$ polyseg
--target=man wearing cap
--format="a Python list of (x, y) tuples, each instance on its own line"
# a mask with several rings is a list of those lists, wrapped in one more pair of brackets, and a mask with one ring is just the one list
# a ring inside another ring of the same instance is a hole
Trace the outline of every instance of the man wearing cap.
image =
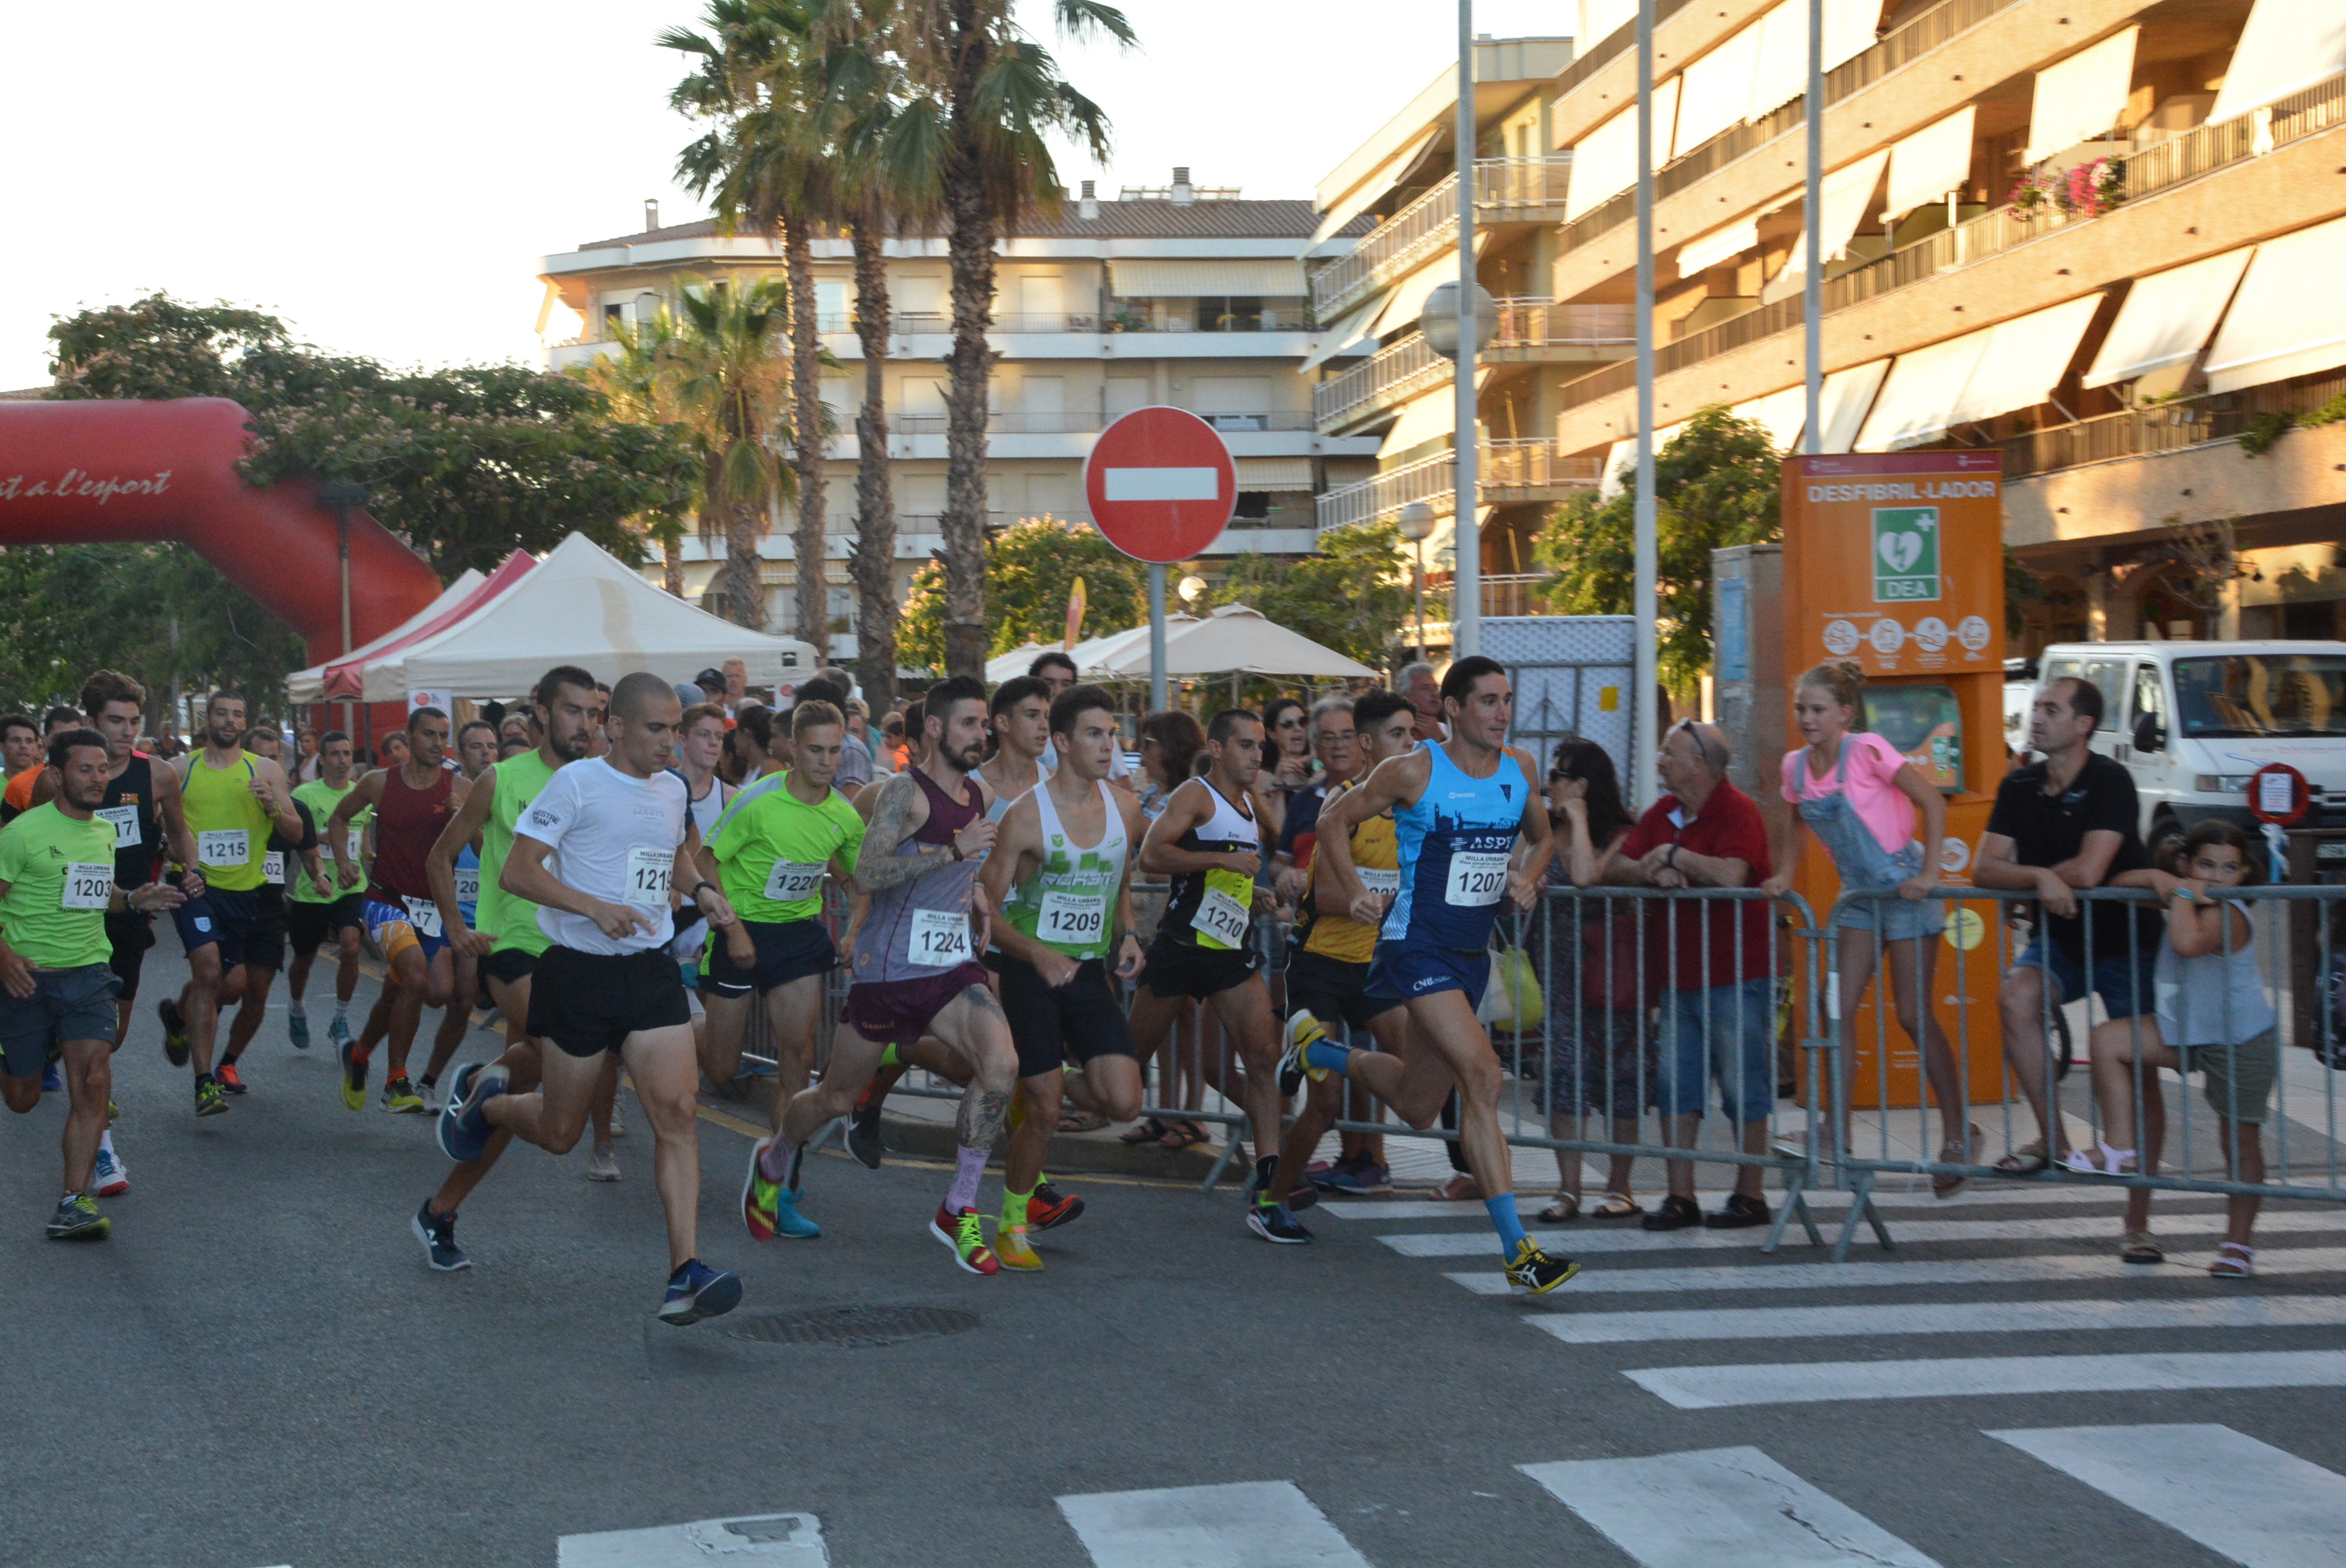
[[(692, 685), (699, 689), (694, 702), (707, 702), (723, 707), (729, 715), (738, 703), (738, 696), (729, 697), (727, 677), (717, 668), (710, 667), (702, 670), (695, 677)], [(680, 696), (684, 688), (679, 685), (678, 689)]]

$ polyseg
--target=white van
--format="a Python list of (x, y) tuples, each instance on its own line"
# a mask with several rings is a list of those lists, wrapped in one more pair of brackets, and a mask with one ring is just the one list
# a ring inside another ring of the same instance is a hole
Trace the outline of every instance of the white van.
[(2212, 816), (2258, 831), (2245, 799), (2250, 776), (2266, 762), (2287, 762), (2307, 777), (2313, 804), (2301, 826), (2346, 826), (2346, 641), (2162, 641), (2055, 645), (2040, 655), (2040, 683), (2075, 676), (2092, 682), (2102, 692), (2105, 712), (2092, 748), (2127, 767), (2141, 799), (2143, 840), (2153, 847)]

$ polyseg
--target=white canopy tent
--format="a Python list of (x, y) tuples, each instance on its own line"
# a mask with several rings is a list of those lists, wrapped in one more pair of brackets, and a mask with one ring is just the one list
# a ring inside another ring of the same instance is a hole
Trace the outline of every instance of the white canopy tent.
[[(1210, 615), (1177, 630), (1168, 622), (1165, 674), (1171, 679), (1232, 674), (1304, 678), (1377, 678), (1381, 673), (1270, 620), (1250, 606), (1219, 606)], [(1127, 678), (1148, 676), (1151, 670), (1146, 627), (1138, 628), (1137, 642), (1098, 661), (1104, 672)]]
[(448, 691), (461, 697), (505, 697), (526, 692), (551, 665), (569, 662), (611, 681), (635, 670), (648, 670), (672, 682), (688, 682), (700, 670), (740, 657), (752, 685), (806, 678), (821, 661), (811, 644), (736, 626), (668, 595), (575, 532), (501, 595), (476, 607), (471, 614), (368, 666), (363, 700), (403, 700), (410, 690)]

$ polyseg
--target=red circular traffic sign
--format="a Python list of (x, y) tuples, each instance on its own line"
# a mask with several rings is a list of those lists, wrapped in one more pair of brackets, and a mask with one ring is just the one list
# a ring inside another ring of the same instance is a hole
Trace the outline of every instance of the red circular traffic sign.
[(2286, 827), (2296, 823), (2307, 814), (2310, 805), (2310, 785), (2300, 772), (2287, 763), (2273, 762), (2262, 766), (2250, 778), (2248, 794), (2250, 811), (2259, 821)]
[(1168, 565), (1195, 557), (1219, 536), (1230, 520), (1237, 500), (1235, 465), (1222, 436), (1198, 415), (1179, 409), (1154, 406), (1133, 411), (1115, 420), (1097, 440), (1085, 465), (1085, 492), (1095, 524), (1109, 543), (1127, 555), (1151, 564)]

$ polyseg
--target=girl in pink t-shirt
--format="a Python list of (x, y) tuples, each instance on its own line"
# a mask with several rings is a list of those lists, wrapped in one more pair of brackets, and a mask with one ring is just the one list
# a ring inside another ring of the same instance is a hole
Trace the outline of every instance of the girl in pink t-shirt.
[[(1879, 960), (1889, 955), (1890, 986), (1899, 1024), (1920, 1048), (1929, 1088), (1941, 1109), (1943, 1129), (1965, 1126), (1964, 1086), (1953, 1050), (1925, 1001), (1933, 993), (1938, 936), (1945, 925), (1943, 906), (1931, 897), (1939, 883), (1937, 855), (1928, 850), (1945, 837), (1945, 801), (1915, 767), (1879, 735), (1854, 731), (1863, 676), (1860, 666), (1846, 660), (1822, 665), (1803, 675), (1794, 690), (1794, 723), (1808, 744), (1782, 758), (1782, 796), (1795, 809), (1780, 822), (1772, 852), (1777, 873), (1762, 885), (1774, 897), (1792, 886), (1806, 838), (1814, 835), (1831, 855), (1843, 891), (1876, 896), (1843, 900), (1837, 905), (1839, 1016), (1844, 1051), (1854, 1052), (1854, 1017)], [(1937, 1157), (1941, 1167), (1969, 1166), (1978, 1129), (1970, 1128), (1970, 1139), (1947, 1138)], [(1944, 1168), (1933, 1174), (1933, 1191), (1943, 1198), (1961, 1191), (1965, 1178), (1959, 1171)]]

